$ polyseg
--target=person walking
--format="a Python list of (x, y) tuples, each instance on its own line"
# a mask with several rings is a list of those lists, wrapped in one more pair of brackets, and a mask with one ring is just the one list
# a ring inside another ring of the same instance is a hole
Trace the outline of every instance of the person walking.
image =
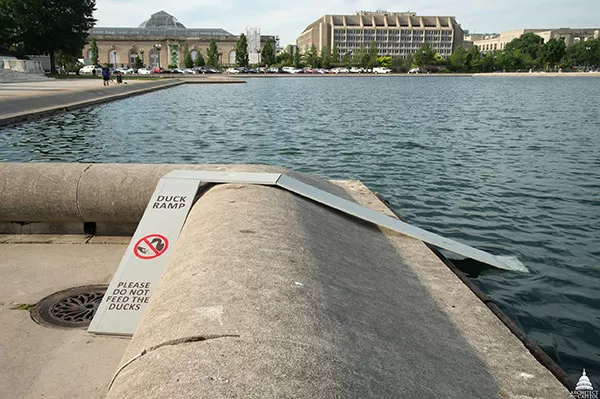
[(110, 85), (109, 84), (110, 75), (110, 71), (106, 62), (102, 68), (103, 85), (106, 86)]

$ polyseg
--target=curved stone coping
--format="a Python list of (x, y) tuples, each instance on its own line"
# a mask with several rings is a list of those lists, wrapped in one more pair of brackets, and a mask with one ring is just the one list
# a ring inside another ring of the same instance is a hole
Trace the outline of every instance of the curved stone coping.
[(62, 112), (68, 110), (77, 109), (147, 93), (173, 87), (184, 83), (179, 79), (171, 79), (166, 81), (135, 82), (137, 84), (102, 87), (78, 91), (74, 91), (52, 95), (38, 96), (34, 98), (28, 97), (0, 101), (0, 126), (34, 119)]
[[(358, 397), (449, 397), (453, 398), (496, 397), (567, 397), (567, 390), (529, 354), (520, 342), (421, 242), (361, 221), (287, 191), (268, 186), (224, 184), (207, 191), (192, 208), (163, 277), (113, 379), (107, 398), (210, 398), (243, 397), (277, 398)], [(359, 202), (366, 204), (373, 196), (368, 190)]]
[[(287, 172), (285, 168), (257, 165), (187, 165), (165, 164), (107, 164), (43, 163), (0, 163), (0, 222), (41, 222), (58, 223), (81, 222), (102, 222), (120, 224), (138, 223), (154, 190), (159, 179), (171, 171), (180, 169), (213, 171), (246, 172), (269, 172), (280, 173)], [(289, 173), (294, 177), (327, 190), (337, 195), (346, 195), (343, 190), (307, 175), (299, 173)]]

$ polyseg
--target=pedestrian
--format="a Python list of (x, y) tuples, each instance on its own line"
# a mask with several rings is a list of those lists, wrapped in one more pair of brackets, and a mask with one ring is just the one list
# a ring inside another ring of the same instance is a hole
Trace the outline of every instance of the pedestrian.
[(110, 72), (108, 65), (107, 66), (106, 62), (102, 68), (103, 85), (105, 86), (109, 86)]
[(116, 71), (116, 80), (117, 84), (122, 84), (123, 82), (123, 78), (120, 71)]

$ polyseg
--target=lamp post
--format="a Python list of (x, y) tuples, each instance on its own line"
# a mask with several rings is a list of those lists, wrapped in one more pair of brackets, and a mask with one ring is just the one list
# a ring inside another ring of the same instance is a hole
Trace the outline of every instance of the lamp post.
[(589, 69), (590, 62), (590, 58), (589, 56), (591, 48), (590, 46), (586, 46), (585, 48), (586, 52), (586, 71)]
[(161, 44), (155, 44), (154, 47), (156, 51), (157, 49), (158, 63), (158, 68), (160, 69), (160, 51), (162, 47)]
[(145, 52), (144, 48), (140, 48), (139, 50), (140, 52), (142, 64), (143, 66), (145, 65), (144, 60), (144, 50)]

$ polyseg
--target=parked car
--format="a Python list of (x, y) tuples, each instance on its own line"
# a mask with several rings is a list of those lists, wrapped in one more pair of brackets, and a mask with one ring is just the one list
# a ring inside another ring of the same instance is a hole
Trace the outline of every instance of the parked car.
[(339, 68), (334, 68), (333, 67), (332, 72), (336, 74), (343, 73), (349, 73), (349, 69), (344, 67), (337, 67)]
[(267, 73), (283, 73), (283, 72), (282, 68), (275, 67), (271, 67), (267, 69)]
[(361, 68), (355, 67), (351, 67), (349, 71), (351, 73), (361, 73), (365, 71)]
[(187, 68), (183, 70), (183, 73), (186, 74), (197, 74), (198, 72), (191, 68)]
[(427, 71), (420, 69), (422, 68), (413, 68), (408, 71), (409, 74), (417, 74), (426, 72)]
[(101, 75), (102, 71), (102, 68), (98, 66), (92, 65), (86, 65), (79, 70), (79, 74), (93, 74), (95, 70), (95, 74), (97, 75)]
[(148, 75), (153, 73), (153, 71), (147, 68), (139, 68), (137, 71), (138, 74), (143, 75)]
[(225, 71), (226, 74), (238, 74), (240, 73), (239, 69), (231, 67), (226, 70)]
[(387, 74), (392, 72), (390, 68), (384, 67), (375, 67), (377, 68), (373, 68), (373, 73), (376, 74)]
[(282, 70), (285, 73), (294, 74), (303, 73), (303, 71), (304, 70), (289, 66), (285, 66), (287, 67), (283, 67)]

